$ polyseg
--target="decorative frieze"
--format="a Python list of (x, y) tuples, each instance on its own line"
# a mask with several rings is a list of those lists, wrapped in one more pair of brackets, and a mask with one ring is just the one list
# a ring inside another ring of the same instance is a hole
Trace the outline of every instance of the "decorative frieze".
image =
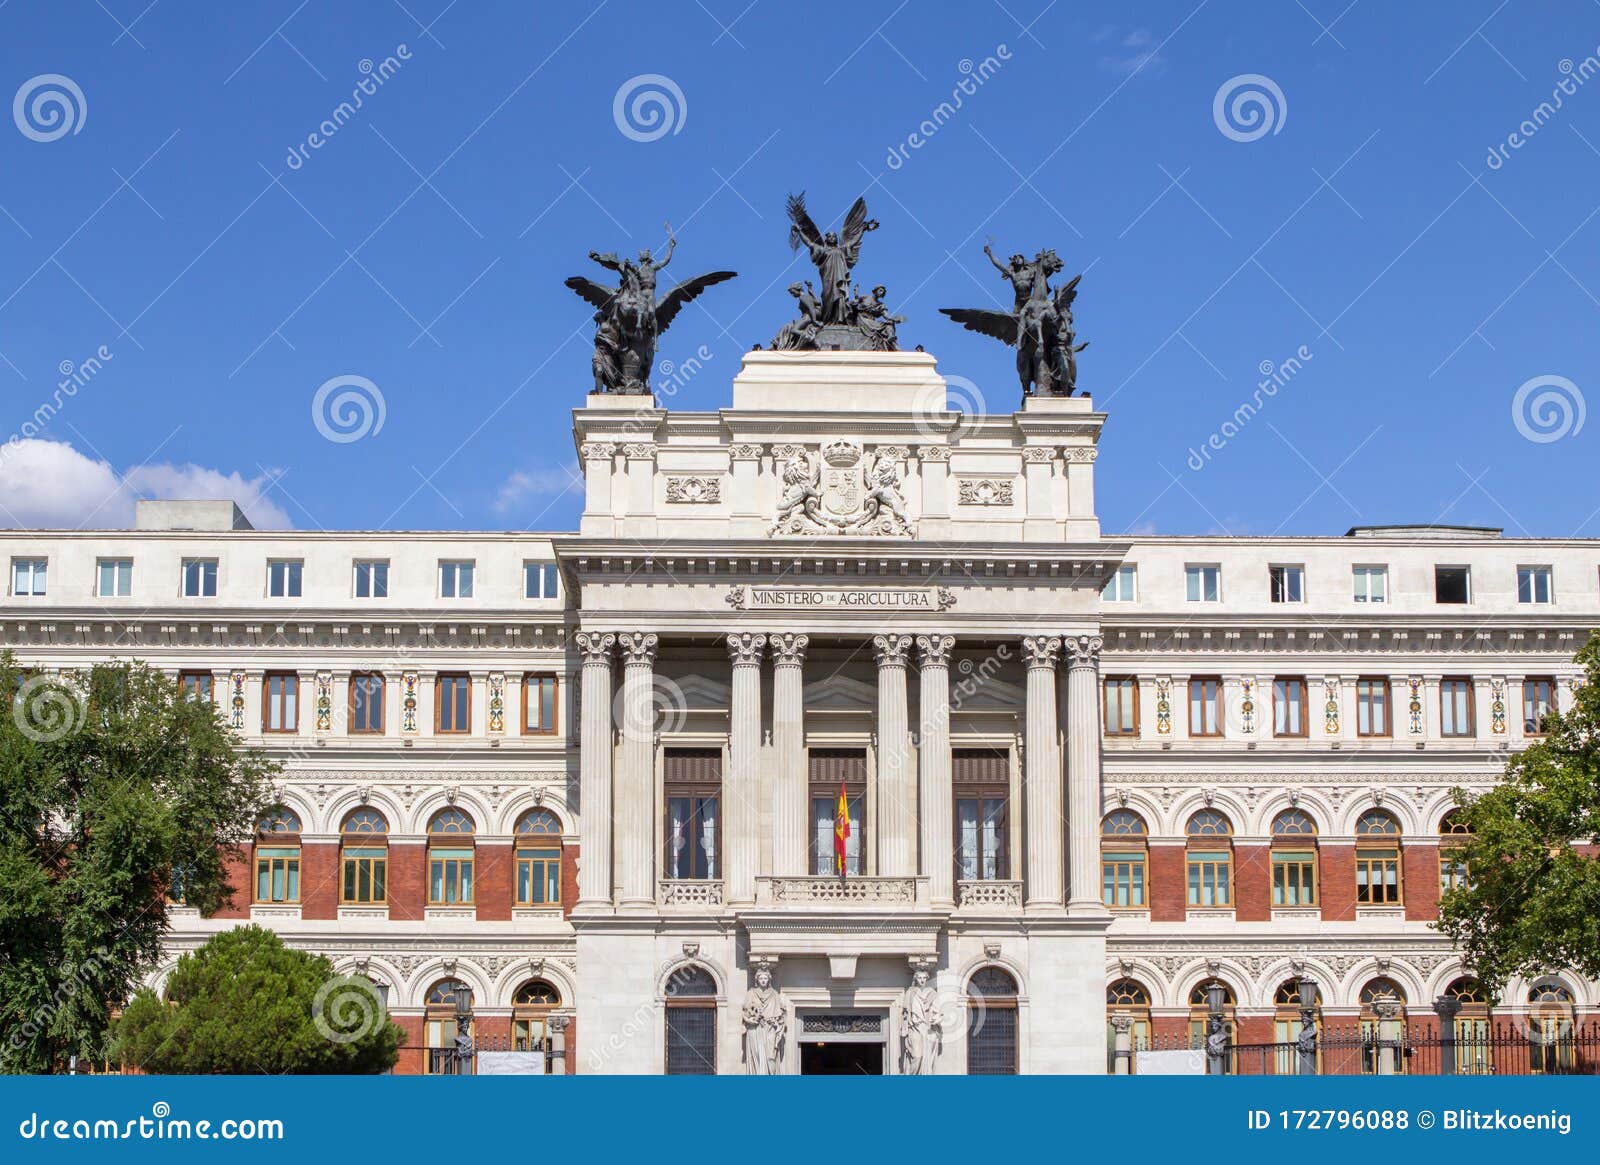
[(1257, 726), (1256, 705), (1256, 680), (1252, 677), (1242, 677), (1239, 681), (1239, 725), (1241, 733), (1248, 736), (1255, 735)]
[(1058, 451), (1049, 447), (1033, 446), (1023, 448), (1022, 453), (1024, 463), (1049, 463), (1055, 461)]
[(666, 480), (666, 499), (668, 503), (689, 504), (719, 504), (722, 500), (722, 478), (714, 476), (669, 476)]
[(959, 504), (981, 506), (1007, 506), (1014, 504), (1014, 482), (1009, 479), (979, 478), (959, 478), (957, 482)]
[(724, 600), (735, 609), (756, 611), (834, 610), (878, 612), (895, 611), (944, 611), (956, 603), (955, 593), (948, 587), (807, 587), (784, 584), (771, 586), (731, 586)]
[(404, 671), (401, 676), (401, 718), (400, 729), (403, 734), (416, 734), (419, 730), (419, 674), (415, 671)]
[(744, 460), (758, 460), (762, 454), (762, 445), (753, 443), (737, 443), (729, 446), (729, 453), (730, 459), (735, 461)]
[(952, 449), (945, 445), (926, 445), (918, 447), (917, 453), (920, 459), (925, 462), (950, 462)]
[(1490, 712), (1491, 734), (1503, 736), (1506, 732), (1506, 682), (1499, 677), (1490, 679)]
[(503, 734), (505, 730), (505, 676), (503, 672), (490, 672), (487, 677), (488, 693), (487, 720), (487, 729), (490, 734)]
[(780, 501), (771, 534), (855, 534), (913, 537), (917, 534), (903, 491), (903, 463), (910, 454), (905, 446), (883, 446), (870, 453), (858, 442), (841, 438), (825, 442), (815, 455), (796, 445), (775, 446), (774, 455), (782, 458)]
[(621, 450), (625, 458), (632, 460), (654, 460), (657, 453), (657, 447), (654, 443), (646, 442), (635, 442), (623, 445)]
[(229, 700), (229, 723), (231, 728), (242, 731), (245, 727), (245, 671), (236, 669), (229, 672), (230, 695)]
[(1155, 695), (1156, 733), (1162, 736), (1171, 735), (1172, 726), (1171, 680), (1166, 678), (1157, 678), (1154, 683)]
[(617, 445), (612, 442), (585, 442), (582, 447), (582, 454), (585, 461), (608, 461), (614, 458), (617, 452)]
[(314, 677), (315, 690), (314, 719), (316, 731), (325, 733), (332, 731), (333, 709), (333, 673), (326, 671), (318, 671)]
[(1340, 681), (1335, 677), (1330, 677), (1324, 680), (1324, 731), (1327, 736), (1339, 736), (1341, 731)]
[(1407, 692), (1408, 733), (1413, 736), (1421, 736), (1424, 732), (1423, 705), (1423, 680), (1419, 677), (1411, 677), (1406, 680)]

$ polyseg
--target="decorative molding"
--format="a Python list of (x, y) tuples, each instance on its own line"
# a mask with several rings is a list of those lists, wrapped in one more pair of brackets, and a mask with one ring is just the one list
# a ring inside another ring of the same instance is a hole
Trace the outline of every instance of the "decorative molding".
[(1491, 735), (1505, 735), (1507, 730), (1506, 719), (1506, 681), (1501, 678), (1495, 677), (1490, 679), (1490, 713)]
[(229, 703), (229, 719), (230, 727), (242, 731), (245, 727), (245, 684), (246, 672), (236, 669), (229, 673), (230, 694)]
[(1155, 695), (1156, 729), (1157, 735), (1164, 736), (1171, 735), (1172, 728), (1171, 680), (1162, 676), (1154, 681)]
[(1092, 447), (1068, 447), (1061, 449), (1063, 460), (1069, 463), (1092, 463), (1096, 461), (1098, 456), (1098, 449)]
[(1239, 705), (1241, 733), (1245, 735), (1256, 735), (1256, 679), (1246, 676), (1239, 679)]
[(1010, 479), (980, 478), (961, 478), (957, 480), (958, 492), (958, 503), (963, 505), (996, 506), (1010, 505), (1014, 503), (1014, 482)]
[(401, 719), (400, 730), (403, 735), (416, 735), (419, 731), (419, 672), (409, 669), (401, 674)]
[(729, 455), (731, 460), (758, 460), (762, 454), (762, 445), (754, 443), (737, 443), (729, 446)]
[(1341, 732), (1340, 680), (1336, 677), (1329, 677), (1324, 680), (1324, 731), (1327, 736), (1338, 736)]
[(691, 504), (719, 504), (722, 500), (722, 478), (715, 476), (692, 476), (688, 477), (667, 477), (666, 482), (666, 501), (670, 503)]
[(487, 731), (491, 734), (503, 734), (505, 730), (505, 674), (501, 672), (490, 672), (487, 676), (488, 692), (487, 715)]
[(948, 445), (925, 445), (918, 447), (917, 452), (919, 459), (925, 462), (950, 462), (952, 450)]
[(1046, 463), (1053, 462), (1057, 455), (1057, 450), (1051, 447), (1033, 446), (1023, 447), (1022, 455), (1024, 463)]
[(617, 445), (612, 442), (587, 442), (582, 445), (583, 460), (590, 461), (610, 460), (614, 458), (617, 452)]
[(657, 454), (657, 446), (650, 442), (635, 442), (622, 445), (622, 453), (628, 460), (654, 460)]
[(781, 452), (780, 493), (776, 516), (768, 534), (818, 534), (916, 537), (916, 531), (903, 490), (903, 468), (908, 452), (905, 446), (883, 446), (869, 454), (859, 442), (838, 438), (824, 442), (816, 455), (798, 446), (775, 447), (775, 455)]
[(1424, 732), (1424, 707), (1422, 698), (1423, 680), (1419, 677), (1411, 677), (1406, 680), (1408, 695), (1408, 734), (1414, 736), (1422, 736)]

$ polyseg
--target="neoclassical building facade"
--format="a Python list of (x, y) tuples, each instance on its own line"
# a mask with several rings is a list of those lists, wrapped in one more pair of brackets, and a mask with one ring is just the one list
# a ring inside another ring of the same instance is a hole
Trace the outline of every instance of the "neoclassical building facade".
[[(594, 395), (572, 415), (585, 501), (574, 533), (255, 532), (228, 503), (145, 503), (136, 531), (5, 531), (10, 581), (0, 636), (26, 667), (48, 671), (135, 657), (170, 671), (252, 745), (282, 761), (282, 806), (236, 859), (234, 904), (214, 918), (174, 905), (171, 957), (248, 918), (378, 984), (409, 1036), (400, 1071), (443, 1071), (465, 1024), (478, 1048), (538, 1051), (547, 1070), (574, 1072), (1105, 1072), (1110, 1012), (1141, 1041), (1184, 1040), (1202, 1019), (1207, 988), (1219, 983), (1239, 1041), (1283, 1039), (1284, 985), (1314, 977), (1326, 1016), (1362, 1016), (1380, 996), (1427, 1020), (1435, 997), (1469, 990), (1458, 957), (1431, 926), (1441, 890), (1461, 878), (1451, 790), (1485, 788), (1580, 678), (1572, 657), (1600, 616), (1600, 543), (1512, 539), (1478, 528), (1366, 528), (1314, 539), (1102, 536), (1093, 499), (1096, 446), (1105, 418), (1088, 398), (1031, 398), (1014, 414), (947, 413), (944, 382), (924, 353), (750, 353), (718, 412), (663, 410), (649, 397)], [(1538, 1000), (1585, 1014), (1600, 1004), (1596, 984), (1561, 973), (1509, 986), (1492, 1007), (1516, 1015)]]

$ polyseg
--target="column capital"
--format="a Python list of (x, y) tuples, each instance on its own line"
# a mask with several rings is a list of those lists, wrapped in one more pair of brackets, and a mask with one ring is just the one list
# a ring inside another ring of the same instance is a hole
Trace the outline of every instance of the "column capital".
[(573, 641), (585, 664), (600, 664), (609, 665), (611, 661), (611, 651), (616, 642), (616, 634), (581, 631), (574, 634)]
[(1059, 660), (1063, 640), (1058, 636), (1029, 636), (1022, 639), (1022, 649), (1027, 668), (1054, 668)]
[(913, 637), (905, 634), (874, 635), (873, 641), (875, 657), (879, 668), (896, 667), (904, 667), (907, 663)]
[(731, 660), (735, 666), (746, 665), (759, 665), (767, 640), (766, 634), (747, 632), (735, 632), (728, 635), (727, 646)]
[(613, 442), (585, 442), (582, 446), (582, 455), (585, 460), (608, 461), (615, 457), (617, 450), (617, 445)]
[(1131, 1029), (1133, 1021), (1132, 1013), (1125, 1012), (1116, 1012), (1109, 1017), (1109, 1021), (1115, 1032), (1121, 1035), (1128, 1033)]
[(639, 665), (653, 666), (659, 648), (659, 638), (655, 633), (643, 632), (624, 632), (617, 636), (618, 645), (623, 655), (625, 664), (631, 666)]
[(809, 641), (808, 635), (791, 633), (774, 633), (768, 637), (774, 665), (789, 665), (798, 666), (803, 664)]
[(946, 634), (917, 635), (916, 642), (920, 665), (924, 667), (948, 667), (955, 642), (955, 636)]
[(1103, 637), (1098, 635), (1066, 636), (1064, 643), (1070, 669), (1087, 668), (1097, 668), (1103, 646)]

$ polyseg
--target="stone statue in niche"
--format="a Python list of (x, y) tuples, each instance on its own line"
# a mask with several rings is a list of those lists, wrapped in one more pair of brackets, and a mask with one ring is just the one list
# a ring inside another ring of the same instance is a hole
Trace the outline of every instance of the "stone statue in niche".
[(934, 1074), (936, 1059), (941, 1049), (943, 1021), (937, 991), (931, 984), (928, 970), (918, 965), (913, 972), (913, 980), (902, 998), (901, 1012), (902, 1074), (929, 1075)]
[(780, 991), (774, 987), (770, 968), (763, 963), (755, 969), (755, 986), (747, 992), (741, 1012), (744, 1029), (744, 1048), (746, 1072), (752, 1075), (773, 1075), (781, 1073), (788, 1026), (788, 1013), (786, 1003)]

